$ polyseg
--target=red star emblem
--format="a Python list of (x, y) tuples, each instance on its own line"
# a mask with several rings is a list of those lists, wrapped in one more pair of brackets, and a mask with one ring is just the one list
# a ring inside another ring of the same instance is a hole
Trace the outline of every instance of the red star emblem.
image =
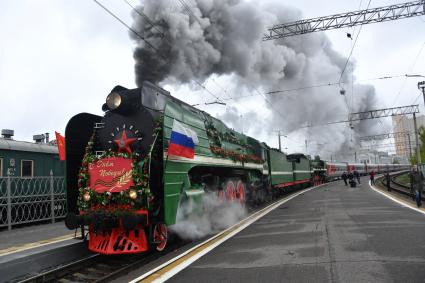
[(114, 142), (118, 147), (118, 152), (126, 152), (129, 154), (131, 154), (131, 150), (130, 145), (137, 139), (135, 138), (127, 138), (127, 136), (125, 130), (123, 130), (122, 134), (120, 139), (114, 140)]

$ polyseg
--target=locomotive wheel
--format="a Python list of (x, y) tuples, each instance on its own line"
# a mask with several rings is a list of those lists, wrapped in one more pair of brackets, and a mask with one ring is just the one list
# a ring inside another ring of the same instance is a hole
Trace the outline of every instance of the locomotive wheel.
[(246, 203), (245, 202), (246, 197), (246, 193), (245, 184), (240, 180), (238, 180), (236, 186), (235, 194), (236, 200), (237, 200), (242, 204)]
[(220, 201), (225, 201), (226, 197), (225, 194), (225, 190), (223, 189), (221, 189), (217, 191), (217, 196)]
[(228, 201), (232, 201), (236, 199), (236, 189), (235, 184), (232, 180), (228, 180), (226, 183), (225, 188), (225, 192), (226, 200)]
[(157, 242), (156, 249), (158, 251), (163, 251), (167, 243), (168, 237), (168, 231), (166, 225), (162, 223), (157, 223), (154, 228), (153, 235), (153, 239), (156, 244)]

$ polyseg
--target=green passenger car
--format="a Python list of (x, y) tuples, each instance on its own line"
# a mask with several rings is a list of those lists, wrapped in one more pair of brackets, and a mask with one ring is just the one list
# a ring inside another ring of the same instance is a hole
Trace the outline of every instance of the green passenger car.
[(292, 154), (287, 156), (288, 160), (291, 160), (293, 165), (294, 181), (294, 185), (296, 185), (300, 187), (307, 187), (311, 182), (312, 173), (310, 164), (310, 160), (303, 154)]
[(15, 177), (27, 177), (50, 176), (51, 173), (54, 176), (64, 176), (64, 164), (59, 159), (57, 146), (51, 145), (47, 143), (39, 143), (13, 140), (12, 138), (4, 138), (0, 138), (0, 177), (4, 177), (8, 176)]
[(294, 180), (293, 166), (292, 162), (288, 160), (286, 154), (276, 149), (270, 149), (269, 151), (270, 157), (270, 161), (271, 175), (270, 177), (272, 186), (278, 188), (284, 188), (290, 186)]

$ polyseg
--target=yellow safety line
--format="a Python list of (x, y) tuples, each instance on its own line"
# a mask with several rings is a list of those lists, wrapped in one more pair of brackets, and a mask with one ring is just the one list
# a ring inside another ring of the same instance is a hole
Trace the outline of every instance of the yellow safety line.
[(184, 256), (180, 258), (147, 277), (138, 282), (143, 283), (152, 282), (166, 273), (173, 269), (180, 264), (188, 259), (201, 252), (215, 243), (226, 237), (228, 234), (232, 233), (233, 230), (229, 230), (224, 233), (218, 237), (213, 239), (207, 243), (193, 250)]
[(5, 249), (1, 249), (0, 252), (0, 256), (3, 256), (19, 252), (38, 247), (44, 246), (50, 244), (56, 243), (67, 240), (71, 239), (74, 237), (74, 233), (70, 234), (69, 234), (62, 236), (52, 238), (38, 241), (37, 242), (27, 243), (22, 245), (11, 247)]

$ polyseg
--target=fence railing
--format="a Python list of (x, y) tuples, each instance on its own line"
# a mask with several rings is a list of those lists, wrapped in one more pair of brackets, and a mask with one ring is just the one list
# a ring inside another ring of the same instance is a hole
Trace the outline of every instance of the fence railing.
[(63, 176), (57, 177), (52, 174), (50, 176), (34, 177), (14, 177), (12, 176), (0, 177), (0, 227), (7, 227), (10, 231), (13, 225), (49, 220), (53, 223), (57, 219), (65, 217), (66, 213), (66, 201), (65, 180)]

